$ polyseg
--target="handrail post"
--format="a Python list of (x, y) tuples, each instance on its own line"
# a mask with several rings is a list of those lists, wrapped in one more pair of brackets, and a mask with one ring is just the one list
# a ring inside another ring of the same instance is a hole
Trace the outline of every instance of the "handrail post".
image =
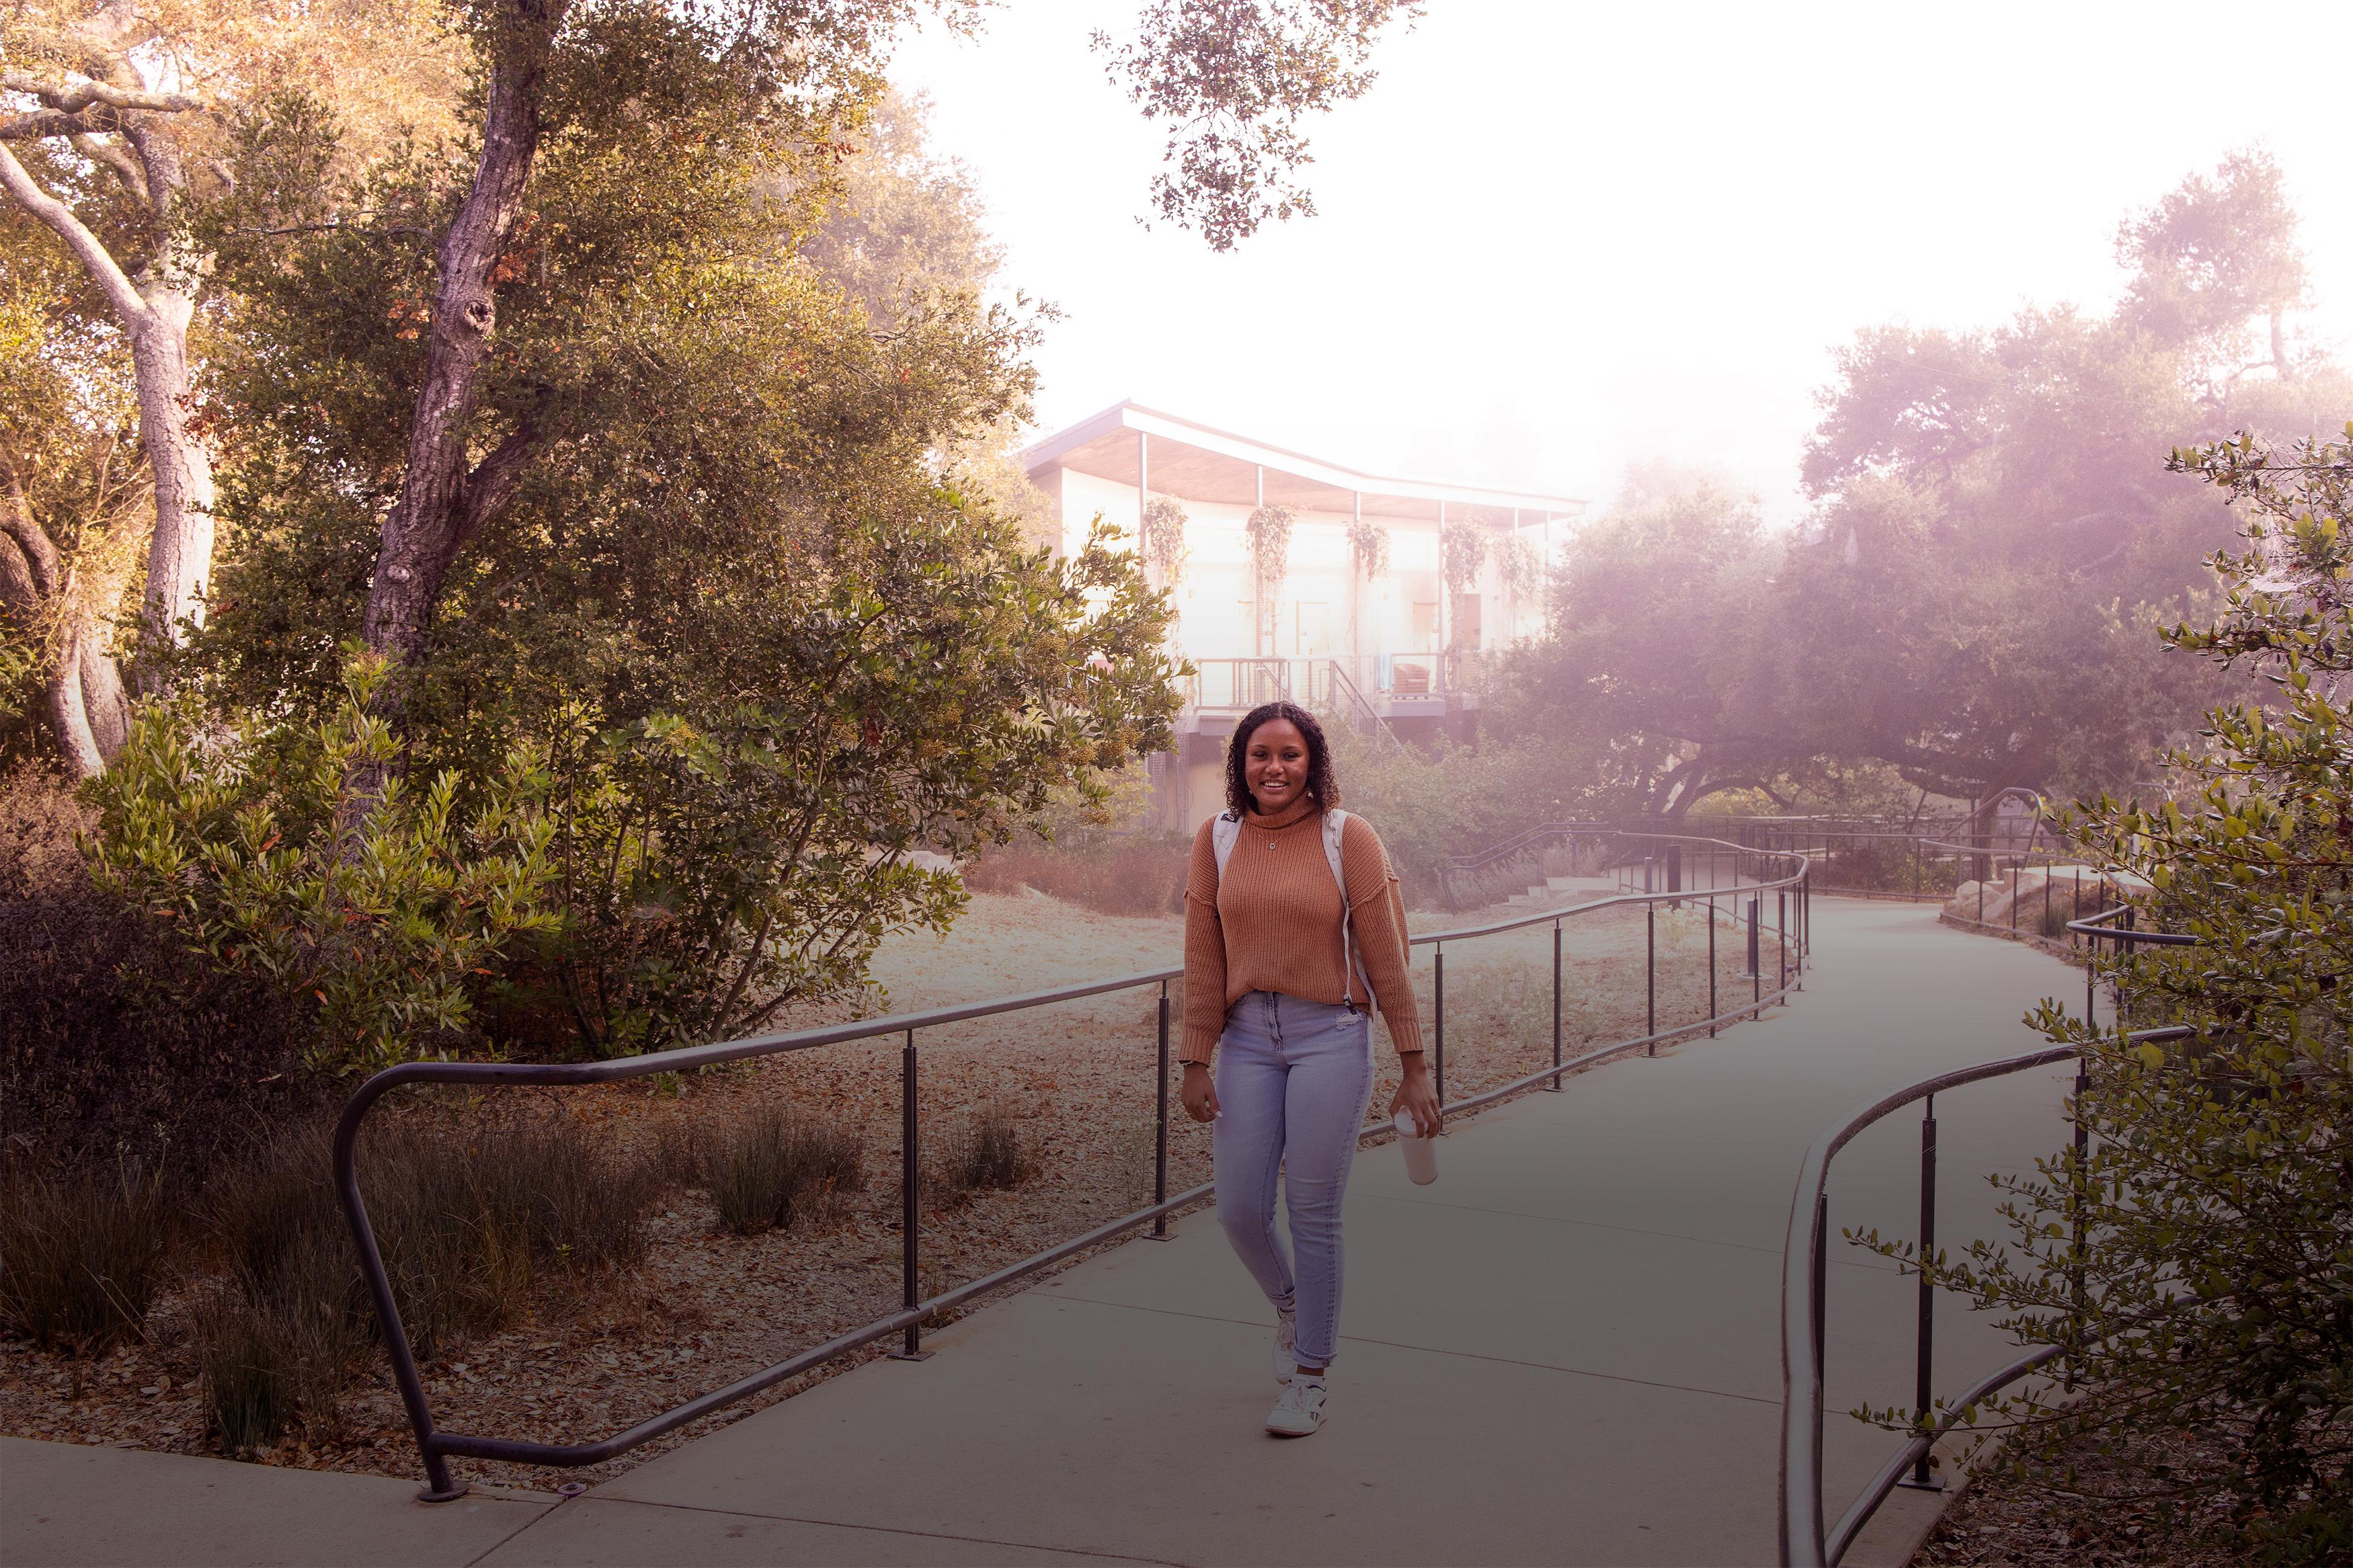
[(1707, 957), (1709, 1002), (1708, 1008), (1710, 1038), (1716, 1037), (1717, 1026), (1714, 1021), (1718, 1016), (1717, 908), (1715, 897), (1712, 891), (1708, 900), (1708, 953)]
[[(2123, 984), (2123, 969), (2132, 964), (2136, 950), (2129, 938), (2120, 936), (2116, 942), (2120, 964), (2120, 972), (2115, 987), (2117, 1024), (2120, 1030), (2125, 1027), (2128, 1017), (2127, 996)], [(2137, 930), (2137, 909), (2127, 901), (2120, 923), (2123, 931), (2128, 933)]]
[(1822, 1393), (1827, 1384), (1826, 1362), (1828, 1200), (1826, 1170), (1824, 1188), (1817, 1195), (1811, 1251), (1813, 1359), (1815, 1374), (1811, 1416), (1815, 1518), (1821, 1517), (1820, 1486), (1824, 1421)]
[(1787, 989), (1788, 983), (1788, 901), (1787, 889), (1777, 890), (1777, 936), (1778, 988)]
[[(1646, 903), (1646, 1036), (1655, 1036), (1657, 1032), (1656, 1016), (1655, 903)], [(1654, 1039), (1646, 1048), (1646, 1055), (1655, 1058), (1657, 1047)]]
[[(2089, 1134), (2084, 1119), (2084, 1102), (2090, 1088), (2089, 1057), (2078, 1055), (2073, 1105), (2072, 1109), (2073, 1164), (2071, 1173), (2071, 1205), (2073, 1209), (2073, 1249), (2071, 1277), (2071, 1301), (2074, 1321), (2071, 1340), (2080, 1342), (2087, 1317), (2086, 1279), (2087, 1222), (2086, 1168)], [(2063, 1383), (2068, 1392), (2073, 1391), (2076, 1362), (2072, 1354), (2067, 1360)]]
[[(1166, 979), (1160, 982), (1157, 1007), (1157, 1059), (1155, 1177), (1153, 1200), (1156, 1207), (1166, 1201), (1169, 1114), (1170, 996)], [(1166, 1214), (1155, 1215), (1152, 1234), (1155, 1239), (1165, 1239), (1167, 1235), (1167, 1219)]]
[[(1921, 1161), (1919, 1272), (1916, 1342), (1915, 1411), (1917, 1423), (1924, 1432), (1931, 1430), (1934, 1319), (1934, 1285), (1929, 1269), (1936, 1253), (1934, 1245), (1937, 1142), (1933, 1094), (1926, 1099), (1921, 1132)], [(1932, 1475), (1929, 1456), (1925, 1450), (1916, 1461), (1911, 1477), (1897, 1484), (1917, 1489), (1942, 1490), (1944, 1482)]]
[(1753, 895), (1748, 901), (1747, 952), (1749, 975), (1753, 983), (1752, 1003), (1758, 1005), (1752, 1017), (1761, 1017), (1761, 895)]
[[(905, 1031), (902, 1065), (902, 1309), (912, 1310), (920, 1301), (919, 1245), (920, 1225), (920, 1163), (918, 1062), (913, 1028)], [(890, 1352), (890, 1359), (914, 1361), (928, 1359), (934, 1353), (922, 1349), (920, 1322), (908, 1323), (901, 1349)]]
[(1443, 982), (1443, 946), (1441, 942), (1433, 944), (1434, 974), (1433, 1037), (1433, 1090), (1435, 1098), (1441, 1110), (1444, 1104), (1444, 1006)]
[[(1552, 1056), (1554, 1068), (1558, 1069), (1562, 1058), (1562, 1003), (1563, 983), (1562, 947), (1562, 921), (1556, 918), (1553, 928), (1552, 956)], [(1561, 1078), (1556, 1070), (1548, 1088), (1551, 1092), (1562, 1092)]]
[(470, 1484), (453, 1480), (446, 1456), (434, 1446), (435, 1426), (412, 1348), (357, 1181), (355, 1165), (358, 1131), (375, 1096), (365, 1087), (347, 1105), (339, 1121), (333, 1142), (332, 1161), (339, 1198), (375, 1310), (399, 1394), (416, 1436), (428, 1485), (417, 1497), (427, 1503), (453, 1500), (468, 1492)]

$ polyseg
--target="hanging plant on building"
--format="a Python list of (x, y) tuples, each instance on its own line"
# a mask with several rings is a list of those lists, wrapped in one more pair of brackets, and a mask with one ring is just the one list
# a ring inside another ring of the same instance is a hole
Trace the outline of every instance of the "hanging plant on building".
[(1456, 593), (1469, 593), (1474, 588), (1487, 555), (1488, 541), (1485, 530), (1477, 524), (1469, 522), (1450, 522), (1445, 525), (1441, 538), (1444, 574), (1449, 586)]
[(1291, 508), (1279, 506), (1260, 507), (1248, 517), (1246, 530), (1255, 574), (1261, 584), (1279, 584), (1286, 574), (1288, 552), (1295, 514)]
[(1359, 578), (1369, 580), (1388, 572), (1390, 562), (1390, 532), (1386, 527), (1359, 520), (1349, 523), (1348, 535), (1353, 566)]
[(1184, 541), (1187, 514), (1178, 501), (1166, 497), (1149, 501), (1144, 511), (1139, 552), (1147, 569), (1155, 574), (1159, 587), (1173, 587), (1181, 582), (1189, 552)]
[(1259, 654), (1270, 653), (1275, 632), (1275, 600), (1287, 570), (1288, 551), (1295, 515), (1292, 509), (1281, 505), (1259, 507), (1250, 514), (1245, 525), (1253, 570)]

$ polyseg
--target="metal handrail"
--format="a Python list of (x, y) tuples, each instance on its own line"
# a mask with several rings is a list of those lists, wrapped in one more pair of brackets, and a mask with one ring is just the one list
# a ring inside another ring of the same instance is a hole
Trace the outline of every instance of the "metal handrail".
[[(339, 1119), (332, 1151), (335, 1184), (427, 1479), (424, 1500), (450, 1500), (467, 1490), (448, 1471), (450, 1456), (566, 1468), (598, 1463), (692, 1420), (869, 1344), (903, 1334), (902, 1358), (922, 1359), (921, 1327), (943, 1312), (1147, 1223), (1164, 1235), (1168, 1215), (1211, 1194), (1213, 1182), (1172, 1196), (1166, 1192), (1170, 985), (1185, 973), (1177, 966), (982, 1001), (579, 1065), (414, 1061), (379, 1070), (356, 1089)], [(897, 1034), (902, 1036), (902, 1309), (593, 1444), (551, 1445), (446, 1432), (437, 1427), (360, 1188), (356, 1170), (357, 1138), (370, 1109), (389, 1090), (408, 1083), (570, 1086), (605, 1084)], [(1409, 937), (1409, 945), (1434, 948), (1431, 1062), (1441, 1109), (1470, 1110), (1549, 1079), (1556, 1090), (1565, 1074), (1752, 1016), (1801, 987), (1810, 931), (1807, 857), (1704, 840), (1718, 847), (1790, 863), (1783, 877), (1712, 889), (1621, 894), (1511, 920)], [(1158, 1091), (1154, 1203), (929, 1300), (920, 1297), (918, 1030), (1155, 984), (1160, 987), (1157, 1009)], [(1449, 1103), (1444, 1097), (1444, 944), (1549, 922), (1553, 924), (1553, 1063), (1470, 1099)], [(1651, 910), (1648, 953), (1651, 1015), (1645, 1036), (1563, 1059), (1561, 922), (1576, 916), (1637, 903)], [(1709, 1017), (1661, 1030), (1656, 1022), (1655, 909), (1659, 902), (1709, 903)], [(1715, 958), (1716, 898), (1748, 896), (1752, 997), (1741, 1006), (1719, 1012)], [(1761, 983), (1762, 895), (1779, 895), (1780, 984), (1768, 994)], [(1386, 1121), (1363, 1128), (1360, 1139), (1387, 1131)]]
[[(1952, 1403), (1943, 1419), (1932, 1420), (1934, 1282), (1926, 1265), (1933, 1256), (1937, 1143), (1933, 1097), (1947, 1089), (2073, 1059), (2076, 1061), (2074, 1143), (2079, 1159), (2088, 1142), (2079, 1108), (2089, 1085), (2082, 1046), (2069, 1043), (1972, 1066), (1918, 1081), (1867, 1103), (1814, 1142), (1802, 1162), (1785, 1241), (1781, 1331), (1784, 1392), (1779, 1473), (1779, 1559), (1786, 1568), (1833, 1568), (1892, 1490), (1900, 1484), (1935, 1489), (1928, 1468), (1929, 1452), (1975, 1405), (2064, 1352), (2064, 1346), (2042, 1346), (1980, 1380)], [(1861, 1131), (1913, 1101), (1925, 1101), (1921, 1138), (1919, 1283), (1915, 1350), (1915, 1431), (1826, 1533), (1821, 1493), (1822, 1391), (1825, 1355), (1829, 1167), (1835, 1157)], [(2122, 906), (2069, 924), (2069, 930), (2126, 944), (2195, 945), (2195, 936), (2107, 928), (2104, 922), (2132, 919), (2133, 906)], [(2179, 1024), (2126, 1035), (2127, 1043), (2158, 1043), (2191, 1037), (2197, 1029)], [(2091, 1018), (2094, 978), (2087, 981), (2086, 1019)], [(2080, 1219), (2075, 1245), (2084, 1245)]]
[[(2126, 946), (2153, 945), (2198, 946), (2201, 939), (2192, 934), (2139, 931), (2131, 922), (2137, 915), (2137, 906), (2126, 903), (2089, 917), (2068, 922), (2065, 930), (2094, 939), (2112, 941)], [(2127, 922), (2120, 928), (2106, 923), (2120, 919)]]

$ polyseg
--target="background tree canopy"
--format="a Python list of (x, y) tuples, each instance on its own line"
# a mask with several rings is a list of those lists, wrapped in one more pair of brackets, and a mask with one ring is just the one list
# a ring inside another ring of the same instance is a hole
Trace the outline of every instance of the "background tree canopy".
[(1627, 770), (1616, 782), (1640, 809), (1673, 817), (1711, 795), (1838, 763), (1879, 763), (1936, 795), (1989, 799), (2010, 785), (2075, 794), (2129, 784), (2229, 682), (2210, 666), (2154, 654), (2158, 628), (2184, 618), (2209, 581), (2203, 562), (2232, 534), (2226, 507), (2191, 479), (2162, 471), (2165, 451), (2250, 427), (2286, 440), (2329, 428), (2353, 407), (2353, 379), (2291, 333), (2304, 277), (2276, 169), (2260, 154), (2241, 154), (2121, 226), (2117, 255), (2131, 272), (2121, 305), (2105, 319), (2068, 308), (2027, 311), (2004, 327), (1975, 331), (1874, 327), (1841, 352), (1802, 471), (1815, 510), (1792, 536), (1767, 538), (1738, 500), (1700, 484), (1666, 496), (1638, 480), (1612, 512), (1581, 535), (1553, 586), (1551, 633), (1515, 663), (1511, 722), (1609, 744)]

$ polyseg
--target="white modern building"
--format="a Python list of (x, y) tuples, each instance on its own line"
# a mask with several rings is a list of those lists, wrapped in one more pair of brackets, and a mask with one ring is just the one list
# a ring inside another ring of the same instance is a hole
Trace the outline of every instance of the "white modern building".
[[(1462, 725), (1477, 702), (1481, 659), (1540, 626), (1543, 576), (1586, 507), (1581, 499), (1371, 475), (1124, 402), (1038, 442), (1022, 455), (1029, 479), (1051, 499), (1064, 550), (1078, 549), (1097, 517), (1124, 531), (1124, 548), (1144, 549), (1153, 583), (1172, 592), (1177, 613), (1173, 648), (1196, 668), (1175, 753), (1155, 760), (1155, 816), (1163, 828), (1188, 829), (1219, 807), (1221, 747), (1236, 719), (1257, 702), (1286, 696), (1373, 735), (1414, 740)], [(1263, 521), (1258, 538), (1288, 537), (1275, 551), (1253, 550), (1253, 516)]]

